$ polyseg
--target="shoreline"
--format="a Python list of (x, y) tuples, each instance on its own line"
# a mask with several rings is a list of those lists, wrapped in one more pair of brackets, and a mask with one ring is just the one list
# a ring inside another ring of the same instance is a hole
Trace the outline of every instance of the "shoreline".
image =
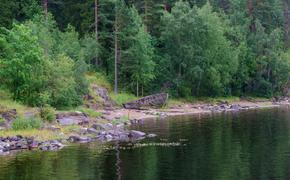
[(113, 110), (103, 110), (99, 111), (104, 114), (106, 114), (102, 116), (106, 119), (110, 120), (114, 119), (118, 119), (127, 115), (129, 120), (134, 123), (138, 123), (138, 121), (143, 121), (147, 119), (156, 118), (162, 118), (178, 116), (182, 116), (199, 114), (212, 113), (231, 112), (235, 112), (243, 110), (258, 109), (271, 108), (283, 106), (290, 106), (290, 101), (286, 101), (275, 102), (267, 101), (260, 102), (240, 101), (236, 101), (229, 103), (209, 104), (211, 103), (185, 103), (177, 105), (172, 105), (166, 108), (158, 108), (156, 109), (152, 108), (140, 110), (134, 110), (126, 109), (122, 108)]
[[(83, 143), (98, 142), (102, 143), (114, 141), (136, 142), (142, 139), (156, 137), (156, 134), (147, 134), (141, 131), (129, 130), (131, 125), (142, 123), (147, 120), (159, 118), (164, 119), (171, 117), (182, 116), (187, 116), (201, 114), (229, 112), (238, 112), (248, 110), (272, 108), (290, 105), (290, 99), (285, 101), (276, 102), (266, 101), (261, 102), (239, 101), (229, 103), (227, 102), (222, 102), (213, 104), (203, 103), (184, 103), (176, 105), (170, 105), (165, 108), (154, 109), (154, 108), (138, 110), (131, 110), (122, 108), (95, 110), (103, 115), (99, 118), (95, 119), (89, 119), (83, 114), (79, 117), (78, 113), (74, 112), (72, 117), (85, 118), (87, 123), (88, 124), (74, 124), (75, 129), (64, 132), (64, 128), (70, 128), (70, 126), (60, 125), (60, 123), (49, 124), (44, 128), (36, 131), (34, 136), (28, 136), (24, 133), (20, 131), (15, 131), (13, 135), (9, 136), (0, 136), (0, 155), (7, 155), (14, 152), (25, 150), (56, 151), (74, 143)], [(45, 133), (51, 133), (51, 136), (44, 140), (37, 140), (38, 134)], [(114, 124), (114, 121), (123, 119), (125, 117), (127, 121), (118, 124)]]

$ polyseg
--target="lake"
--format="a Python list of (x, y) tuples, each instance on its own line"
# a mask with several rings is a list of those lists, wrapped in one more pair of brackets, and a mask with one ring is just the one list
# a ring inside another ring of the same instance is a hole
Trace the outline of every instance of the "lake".
[(80, 179), (84, 180), (95, 179), (111, 180), (116, 179), (133, 180), (186, 179), (209, 180), (278, 179), (290, 179), (290, 111), (287, 107), (259, 110), (252, 110), (241, 112), (233, 112), (217, 114), (204, 114), (155, 120), (150, 120), (131, 128), (157, 134), (156, 138), (143, 140), (137, 143), (116, 143), (100, 144), (96, 143), (71, 145), (57, 152), (49, 152), (27, 151), (7, 156), (0, 156), (0, 179), (11, 180), (17, 179), (38, 180), (60, 180), (65, 179), (69, 180)]

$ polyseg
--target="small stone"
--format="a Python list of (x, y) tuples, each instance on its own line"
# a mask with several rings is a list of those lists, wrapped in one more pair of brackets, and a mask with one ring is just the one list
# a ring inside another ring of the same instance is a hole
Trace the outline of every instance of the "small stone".
[(107, 127), (103, 124), (97, 123), (95, 124), (94, 124), (90, 127), (93, 128), (96, 130), (106, 130)]
[(153, 138), (157, 136), (156, 134), (148, 134), (147, 137), (149, 138)]
[(88, 128), (87, 131), (89, 134), (98, 134), (98, 131), (94, 128)]
[(113, 138), (113, 136), (112, 136), (108, 134), (107, 136), (106, 134), (105, 138), (108, 140), (106, 141), (111, 141)]
[(69, 137), (68, 140), (68, 141), (73, 142), (89, 142), (92, 140), (88, 137), (83, 137), (75, 135), (73, 135)]
[(80, 128), (79, 132), (80, 130), (80, 134), (85, 134), (89, 131), (88, 130), (87, 128)]

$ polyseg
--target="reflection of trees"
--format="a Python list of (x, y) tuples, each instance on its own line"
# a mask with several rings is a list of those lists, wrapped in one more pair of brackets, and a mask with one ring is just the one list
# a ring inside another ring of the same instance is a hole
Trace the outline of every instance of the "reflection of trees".
[[(173, 179), (178, 177), (180, 179), (220, 179), (224, 180), (231, 179), (287, 179), (288, 161), (287, 156), (290, 152), (290, 143), (289, 124), (288, 120), (290, 116), (289, 113), (275, 109), (273, 110), (250, 111), (241, 113), (207, 116), (201, 121), (196, 122), (194, 119), (179, 121), (171, 121), (169, 126), (170, 140), (175, 140), (181, 137), (189, 140), (187, 147), (165, 148), (154, 148), (154, 147), (139, 149), (124, 155), (124, 159), (128, 156), (132, 156), (128, 162), (124, 163), (125, 172), (124, 177), (131, 177), (137, 174), (141, 174), (152, 179)], [(134, 173), (130, 172), (134, 168)]]
[[(220, 179), (224, 180), (231, 179), (289, 179), (289, 174), (288, 170), (289, 164), (290, 145), (289, 120), (290, 115), (289, 111), (276, 109), (272, 110), (252, 111), (233, 114), (208, 115), (197, 121), (193, 118), (170, 121), (162, 120), (162, 126), (158, 127), (161, 132), (170, 132), (167, 134), (169, 141), (178, 140), (179, 138), (188, 139), (186, 147), (156, 147), (152, 146), (130, 150), (119, 150), (118, 146), (115, 150), (103, 152), (99, 150), (98, 145), (88, 148), (87, 146), (81, 145), (77, 148), (73, 147), (56, 152), (36, 153), (27, 152), (0, 162), (0, 178), (9, 179), (16, 179), (22, 177), (21, 179), (52, 179), (141, 179), (149, 180), (160, 179)], [(114, 164), (121, 169), (118, 170)], [(149, 126), (154, 127), (154, 123)], [(154, 122), (158, 125), (158, 121)]]
[[(9, 159), (9, 164), (2, 165), (0, 161), (0, 179), (25, 179), (29, 180), (33, 179), (52, 180), (67, 179), (71, 180), (78, 179), (102, 179), (104, 167), (102, 167), (104, 163), (104, 158), (102, 155), (102, 150), (96, 146), (95, 148), (88, 148), (84, 145), (80, 145), (79, 147), (72, 147), (66, 148), (60, 151), (54, 152), (28, 152), (19, 154)], [(114, 178), (114, 175), (107, 175)]]

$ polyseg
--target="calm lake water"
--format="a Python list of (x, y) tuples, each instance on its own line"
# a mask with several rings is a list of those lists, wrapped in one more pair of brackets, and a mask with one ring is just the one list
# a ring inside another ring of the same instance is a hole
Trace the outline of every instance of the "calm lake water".
[[(158, 120), (152, 120), (133, 128), (158, 134), (157, 138), (141, 141), (138, 145), (126, 144), (111, 144), (104, 146), (96, 143), (71, 146), (56, 152), (22, 152), (15, 155), (0, 157), (0, 179), (55, 180), (94, 179), (102, 179), (109, 180), (114, 179), (135, 180), (176, 179), (218, 180), (267, 179), (290, 179), (290, 108), (275, 108), (264, 110), (254, 110), (245, 112), (218, 114), (199, 115)], [(117, 151), (115, 147), (119, 147)]]

